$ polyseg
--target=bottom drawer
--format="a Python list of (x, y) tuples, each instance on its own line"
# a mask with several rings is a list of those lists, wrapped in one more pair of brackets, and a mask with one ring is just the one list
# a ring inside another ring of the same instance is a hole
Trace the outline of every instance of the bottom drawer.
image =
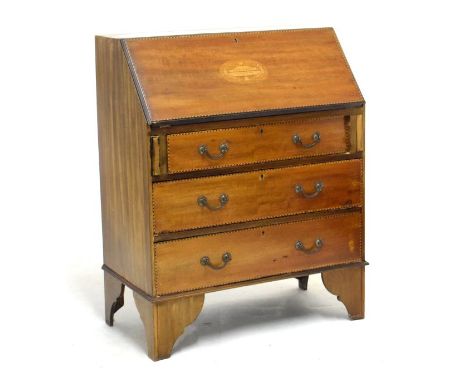
[(161, 295), (199, 289), (270, 276), (335, 265), (362, 261), (361, 239), (362, 229), (360, 212), (344, 214), (325, 216), (297, 222), (285, 223), (262, 227), (158, 243), (155, 246), (156, 294)]

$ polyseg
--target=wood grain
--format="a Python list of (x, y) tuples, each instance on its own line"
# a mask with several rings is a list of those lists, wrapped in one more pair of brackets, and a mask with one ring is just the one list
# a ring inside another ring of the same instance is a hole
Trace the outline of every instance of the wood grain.
[(342, 302), (345, 306), (351, 319), (360, 319), (364, 318), (365, 284), (365, 268), (363, 267), (355, 268), (337, 269), (321, 273), (322, 277), (323, 283), (329, 292), (337, 296), (338, 300)]
[(183, 332), (186, 326), (193, 322), (199, 314), (203, 306), (204, 298), (203, 294), (189, 297), (174, 299), (159, 303), (153, 303), (143, 298), (137, 293), (133, 292), (136, 305), (145, 328), (147, 344), (148, 356), (154, 361), (160, 360), (170, 357), (174, 344), (177, 339)]
[[(226, 233), (158, 243), (155, 246), (156, 294), (161, 295), (184, 291), (193, 290), (285, 273), (297, 272), (302, 270), (361, 261), (361, 213), (352, 213), (286, 224), (275, 225)], [(207, 255), (214, 266), (222, 266), (222, 255), (227, 252), (231, 253), (232, 258), (223, 269), (217, 270), (201, 265), (200, 259)], [(308, 247), (314, 247), (315, 240), (320, 238), (324, 246), (314, 254), (306, 254), (295, 247), (296, 241), (300, 240)]]
[[(188, 118), (260, 111), (283, 110), (312, 106), (363, 102), (363, 98), (351, 72), (332, 28), (281, 31), (230, 33), (129, 39), (125, 40), (134, 69), (151, 121), (155, 123)], [(223, 70), (227, 63), (233, 63), (233, 74), (246, 69), (247, 73), (240, 82), (232, 82)]]
[[(157, 183), (153, 184), (153, 208), (155, 216), (155, 233), (183, 230), (272, 217), (288, 215), (312, 211), (357, 206), (361, 205), (361, 160), (351, 160), (342, 162), (326, 163), (230, 175)], [(197, 200), (200, 195), (206, 196), (210, 205), (216, 206), (220, 204), (219, 200), (220, 194), (228, 194), (229, 200), (222, 209), (214, 211), (198, 205)], [(308, 199), (295, 193), (295, 184), (301, 184), (308, 193), (314, 192), (317, 181), (323, 181), (324, 189), (316, 198)]]
[(151, 176), (149, 131), (119, 40), (96, 36), (96, 78), (100, 168), (104, 263), (116, 272), (132, 282), (147, 293), (153, 293), (152, 265)]
[[(293, 121), (286, 120), (259, 124), (248, 125), (243, 127), (179, 134), (167, 135), (169, 173), (173, 173), (254, 163), (293, 158), (342, 153), (347, 152), (350, 144), (345, 122), (345, 117), (329, 117), (321, 119), (300, 119)], [(205, 144), (211, 154), (219, 154), (219, 148), (220, 144), (227, 144), (229, 149), (222, 159), (212, 159), (199, 153), (199, 147)], [(312, 138), (315, 133), (320, 133), (320, 140), (314, 147), (306, 148), (293, 142), (292, 136), (298, 134), (304, 144), (309, 144), (314, 142)]]

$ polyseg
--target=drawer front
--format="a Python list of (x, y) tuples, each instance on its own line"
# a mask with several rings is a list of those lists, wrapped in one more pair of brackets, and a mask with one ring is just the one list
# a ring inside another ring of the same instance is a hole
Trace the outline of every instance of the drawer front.
[(236, 174), (157, 183), (153, 183), (153, 205), (155, 233), (176, 231), (289, 215), (313, 211), (356, 206), (361, 206), (362, 200), (361, 170), (362, 164), (361, 160), (347, 160), (349, 161), (334, 162)]
[(362, 260), (361, 236), (362, 232), (361, 213), (351, 213), (322, 217), (298, 222), (282, 224), (186, 239), (157, 243), (155, 249), (156, 292), (161, 295), (204, 288), (264, 277), (347, 263), (358, 262)]
[(277, 160), (311, 156), (342, 153), (349, 151), (349, 135), (347, 119), (343, 115), (318, 119), (307, 119), (283, 121), (259, 124), (251, 126), (168, 135), (167, 139), (168, 151), (168, 172), (174, 173), (239, 165)]

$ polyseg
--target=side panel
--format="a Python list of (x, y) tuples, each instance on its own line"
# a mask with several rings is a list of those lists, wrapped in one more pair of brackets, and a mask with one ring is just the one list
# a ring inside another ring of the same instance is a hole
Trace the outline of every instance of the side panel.
[(126, 60), (121, 47), (120, 40), (96, 36), (96, 74), (101, 190), (104, 263), (115, 272), (147, 293), (153, 294), (152, 264), (153, 260), (151, 198), (150, 132), (131, 77)]

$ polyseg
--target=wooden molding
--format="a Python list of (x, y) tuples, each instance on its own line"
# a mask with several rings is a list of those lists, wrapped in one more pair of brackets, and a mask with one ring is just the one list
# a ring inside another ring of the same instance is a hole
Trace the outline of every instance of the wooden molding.
[(327, 108), (320, 111), (307, 112), (298, 114), (290, 112), (283, 114), (263, 116), (264, 117), (229, 119), (223, 120), (217, 120), (210, 122), (198, 123), (194, 123), (175, 125), (167, 123), (165, 124), (161, 124), (151, 125), (151, 135), (186, 133), (186, 132), (228, 129), (262, 124), (264, 123), (282, 121), (293, 121), (297, 119), (310, 118), (319, 118), (335, 116), (349, 116), (363, 113), (364, 107), (364, 103), (361, 106), (352, 108)]
[(369, 264), (365, 261), (360, 261), (347, 264), (343, 264), (311, 269), (295, 272), (272, 276), (264, 277), (253, 280), (249, 280), (223, 285), (196, 290), (170, 294), (162, 296), (156, 295), (155, 296), (148, 294), (118, 274), (107, 266), (103, 264), (102, 268), (105, 272), (109, 273), (124, 284), (134, 292), (140, 295), (144, 299), (153, 303), (166, 301), (181, 297), (185, 297), (197, 295), (203, 293), (207, 293), (239, 287), (274, 281), (282, 280), (290, 278), (294, 278), (325, 272), (330, 270), (346, 268), (363, 267)]

